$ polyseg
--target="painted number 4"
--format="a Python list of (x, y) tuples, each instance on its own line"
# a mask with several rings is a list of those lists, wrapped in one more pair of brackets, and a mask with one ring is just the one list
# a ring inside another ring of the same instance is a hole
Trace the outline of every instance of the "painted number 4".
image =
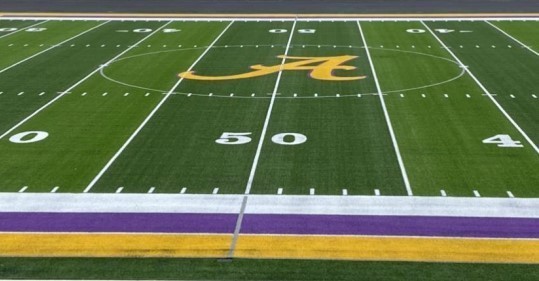
[[(214, 141), (219, 144), (232, 145), (239, 145), (248, 143), (252, 140), (250, 136), (253, 133), (249, 132), (240, 133), (228, 132), (224, 132), (219, 139)], [(307, 136), (297, 133), (281, 133), (275, 135), (271, 138), (272, 142), (282, 145), (296, 145), (301, 144), (307, 141)]]
[(490, 144), (497, 144), (498, 147), (513, 147), (511, 148), (518, 147), (523, 147), (523, 146), (520, 141), (514, 140), (508, 135), (506, 134), (499, 134), (492, 137), (483, 140), (483, 143)]

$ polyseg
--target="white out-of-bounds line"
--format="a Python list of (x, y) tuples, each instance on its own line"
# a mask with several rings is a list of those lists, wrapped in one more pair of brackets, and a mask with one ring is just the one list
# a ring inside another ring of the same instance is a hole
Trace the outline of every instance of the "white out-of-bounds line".
[(531, 52), (538, 56), (539, 56), (539, 53), (520, 41), (503, 30), (497, 26), (488, 21), (485, 21), (485, 22), (499, 31), (519, 44), (527, 49)]
[(29, 26), (21, 28), (15, 31), (8, 33), (4, 35), (0, 36), (0, 39), (17, 33), (23, 31), (28, 30), (26, 29), (31, 28), (47, 22), (51, 20), (45, 20)]
[(442, 46), (458, 63), (469, 75), (483, 91), (510, 122), (521, 134), (525, 138), (535, 151), (539, 154), (539, 149), (537, 146), (529, 137), (524, 131), (512, 118), (497, 101), (480, 81), (476, 77), (469, 69), (468, 67), (464, 65), (460, 59), (455, 55), (437, 35), (432, 31), (428, 25), (421, 21), (423, 25), (436, 39)]
[(125, 50), (108, 61), (104, 64), (97, 68), (86, 76), (71, 86), (53, 99), (25, 118), (17, 124), (4, 133), (5, 134), (0, 135), (0, 139), (2, 139), (16, 129), (42, 111), (62, 97), (76, 87), (85, 81), (89, 78), (96, 73), (101, 70), (102, 67), (107, 65), (121, 56), (148, 38), (159, 31), (170, 23), (172, 22), (170, 21), (165, 24), (137, 42), (137, 43), (133, 44)]
[(265, 137), (271, 116), (273, 107), (276, 97), (280, 81), (282, 74), (283, 66), (286, 60), (286, 57), (289, 51), (296, 25), (297, 21), (294, 21), (291, 30), (285, 51), (274, 87), (262, 130), (253, 161), (243, 198), (242, 203), (238, 217), (236, 223), (235, 229), (233, 235), (232, 241), (230, 247), (227, 257), (232, 258), (234, 254), (244, 215), (247, 204), (248, 196), (250, 193), (256, 172), (259, 159), (262, 149), (264, 142)]
[(100, 27), (105, 24), (109, 22), (110, 21), (106, 21), (85, 31), (67, 39), (57, 44), (54, 44), (50, 47), (44, 50), (24, 59), (13, 64), (1, 70), (0, 69), (0, 74), (14, 67), (27, 61), (44, 53), (52, 49), (56, 48), (56, 47), (72, 40), (89, 32), (95, 29)]
[[(150, 113), (130, 136), (126, 141), (114, 155), (106, 164), (96, 176), (83, 191), (85, 193), (89, 192), (95, 184), (103, 175), (121, 154), (155, 114), (164, 103), (172, 94), (176, 88), (180, 85), (184, 78), (182, 77), (177, 81)], [(235, 21), (231, 21), (221, 33), (217, 37), (205, 50), (197, 59), (188, 69), (187, 71), (191, 71), (196, 65), (207, 53), (215, 44), (229, 28)]]
[(408, 196), (412, 196), (413, 194), (412, 188), (411, 188), (408, 177), (404, 164), (397, 141), (387, 109), (381, 88), (377, 76), (373, 61), (371, 57), (370, 53), (361, 25), (359, 21), (357, 21), (358, 28), (365, 48), (364, 48), (372, 71), (379, 98), (381, 103), (387, 125), (393, 145), (396, 155), (401, 172), (403, 180)]

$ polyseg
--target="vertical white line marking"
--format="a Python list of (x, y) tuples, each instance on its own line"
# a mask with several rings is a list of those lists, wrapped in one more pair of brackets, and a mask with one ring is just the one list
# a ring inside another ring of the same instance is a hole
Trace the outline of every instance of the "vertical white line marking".
[(359, 20), (357, 23), (361, 36), (367, 56), (373, 75), (378, 94), (383, 110), (385, 118), (391, 138), (401, 172), (404, 183), (408, 196), (412, 196), (413, 194), (412, 189), (410, 185), (408, 177), (402, 158), (400, 151), (387, 109), (383, 95), (377, 76), (376, 72), (370, 53), (366, 40), (364, 35)]
[[(93, 75), (99, 71), (102, 70), (102, 66), (100, 66), (83, 78), (57, 96), (34, 112), (4, 133), (4, 134), (0, 135), (0, 139), (4, 138), (7, 135), (29, 120), (49, 106), (55, 102), (66, 94), (73, 89), (85, 81)], [(145, 40), (172, 22), (171, 20), (165, 24), (137, 42), (137, 43), (125, 50), (108, 61), (103, 65), (107, 65), (132, 49), (134, 45), (138, 45), (141, 42)]]
[(282, 74), (283, 66), (286, 60), (286, 57), (289, 51), (294, 32), (295, 32), (295, 26), (296, 28), (297, 18), (293, 23), (288, 41), (282, 61), (280, 67), (275, 85), (273, 90), (272, 95), (258, 144), (249, 176), (244, 194), (244, 196), (236, 224), (233, 236), (228, 255), (227, 254), (228, 259), (233, 257), (239, 233), (240, 232), (246, 206), (256, 171), (258, 163), (268, 126), (279, 85)]
[[(107, 163), (97, 175), (90, 183), (83, 192), (85, 193), (89, 192), (94, 185), (102, 176), (121, 154), (136, 136), (145, 126), (149, 121), (172, 94), (175, 89), (179, 86), (184, 79), (182, 77), (177, 81), (167, 93), (163, 99), (158, 103), (150, 113), (139, 126), (131, 135), (115, 154)], [(191, 71), (192, 69), (207, 53), (230, 27), (234, 21), (231, 21), (226, 27), (205, 50), (189, 68), (187, 71)]]
[(488, 21), (484, 21), (488, 24), (496, 29), (522, 46), (527, 49), (534, 54), (538, 56), (539, 56), (539, 53), (520, 41), (514, 37), (510, 35), (506, 32), (500, 28)]
[(434, 37), (442, 46), (459, 64), (469, 75), (484, 92), (491, 100), (495, 105), (503, 114), (510, 122), (521, 134), (528, 142), (539, 155), (539, 149), (537, 146), (529, 137), (512, 118), (503, 108), (480, 81), (471, 72), (468, 67), (465, 66), (462, 62), (445, 44), (430, 28), (430, 27), (422, 21), (421, 22), (423, 25)]
[(107, 23), (111, 21), (107, 21), (103, 23), (96, 26), (76, 35), (65, 40), (58, 44), (55, 44), (48, 48), (31, 56), (26, 58), (11, 65), (1, 70), (0, 69), (0, 73), (2, 73), (16, 66), (29, 60), (46, 52), (56, 47), (76, 38), (85, 34), (97, 28), (98, 28)]

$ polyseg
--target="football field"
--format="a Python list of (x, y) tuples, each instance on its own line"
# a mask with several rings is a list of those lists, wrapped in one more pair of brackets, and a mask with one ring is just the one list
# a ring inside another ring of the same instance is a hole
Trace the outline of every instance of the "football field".
[(246, 18), (237, 19), (1, 18), (0, 23), (0, 204), (0, 236), (13, 242), (0, 247), (0, 256), (183, 257), (330, 259), (451, 262), (538, 263), (539, 132), (539, 21), (535, 18), (493, 19), (308, 19)]

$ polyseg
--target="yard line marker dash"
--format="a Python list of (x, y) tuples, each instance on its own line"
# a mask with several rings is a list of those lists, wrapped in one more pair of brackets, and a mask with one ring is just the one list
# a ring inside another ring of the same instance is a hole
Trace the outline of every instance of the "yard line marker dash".
[(111, 21), (107, 21), (87, 30), (63, 41), (57, 45), (54, 45), (44, 50), (24, 59), (13, 64), (1, 70), (0, 69), (0, 73), (2, 73), (10, 69), (27, 61), (48, 51), (52, 49), (57, 47), (57, 46), (74, 39), (87, 33), (97, 28), (98, 28), (107, 23)]
[(148, 191), (147, 193), (154, 193), (154, 192), (156, 188), (155, 187), (151, 187)]
[(488, 21), (484, 21), (488, 24), (502, 33), (511, 39), (519, 44), (523, 47), (527, 49), (534, 54), (538, 56), (539, 56), (539, 53), (520, 41), (514, 37), (510, 35), (506, 32), (500, 28)]
[(105, 92), (101, 95), (104, 96), (108, 95), (108, 92)]
[(532, 97), (535, 99), (537, 99), (537, 96), (534, 94), (532, 94)]
[(342, 189), (342, 194), (343, 196), (347, 196), (348, 194), (348, 190), (346, 189)]
[(315, 188), (310, 188), (309, 191), (309, 195), (315, 195)]
[(25, 192), (28, 188), (28, 186), (24, 186), (17, 192), (21, 193)]
[(374, 189), (375, 196), (380, 196), (380, 190), (378, 189)]
[(39, 96), (41, 96), (45, 94), (45, 92), (41, 92), (40, 94), (39, 92)]
[(280, 195), (284, 194), (283, 193), (283, 188), (278, 188), (277, 190), (277, 194)]
[(213, 189), (212, 194), (218, 194), (219, 190), (219, 188), (217, 187)]
[(515, 197), (511, 191), (506, 191), (506, 192), (508, 196), (508, 197), (513, 198)]
[(447, 195), (446, 191), (442, 189), (441, 191), (440, 189), (441, 196), (446, 197)]
[(377, 91), (383, 110), (386, 122), (391, 138), (395, 152), (401, 172), (403, 180), (408, 196), (412, 196), (413, 194), (412, 189), (409, 182), (407, 174), (397, 141), (391, 122), (390, 117), (388, 112), (380, 85), (377, 76), (373, 61), (372, 60), (368, 46), (359, 21), (357, 21), (358, 28), (361, 36), (366, 54), (371, 68)]
[[(0, 135), (0, 139), (3, 139), (7, 135), (35, 116), (62, 97), (67, 93), (88, 79), (96, 73), (103, 70), (103, 67), (99, 66), (99, 67), (74, 84), (59, 95), (57, 96), (25, 118), (7, 131), (4, 134)], [(137, 42), (137, 44), (145, 40), (154, 34), (158, 32), (167, 25), (173, 21), (169, 21), (165, 24)], [(129, 51), (131, 47), (126, 49), (105, 63), (107, 65)], [(102, 25), (108, 22), (103, 23)]]
[[(528, 142), (539, 155), (539, 149), (536, 145), (525, 132), (513, 119), (498, 102), (490, 93), (487, 89), (476, 77), (467, 67), (463, 67), (464, 65), (462, 62), (451, 50), (447, 49), (447, 51), (463, 68), (476, 83), (490, 99), (495, 105), (510, 122), (521, 134)], [(421, 20), (420, 21), (423, 25), (442, 46), (446, 46), (444, 42), (432, 31), (432, 29)]]
[(183, 187), (180, 192), (180, 194), (185, 194), (187, 190), (187, 188), (185, 187)]
[[(160, 108), (168, 99), (173, 94), (175, 89), (179, 86), (184, 79), (180, 78), (172, 87), (144, 120), (130, 136), (126, 141), (100, 171), (96, 176), (83, 191), (85, 193), (89, 192), (95, 184), (115, 161), (144, 127)], [(205, 50), (189, 68), (187, 71), (191, 71), (196, 65), (208, 52), (229, 28), (234, 22), (232, 20), (210, 45)], [(169, 21), (169, 22), (150, 34), (154, 34), (163, 28), (167, 25), (173, 21)]]
[(476, 190), (473, 190), (473, 193), (475, 197), (481, 197), (480, 193)]
[(121, 193), (123, 191), (124, 187), (118, 187), (116, 191), (114, 192), (117, 193)]
[(51, 191), (51, 193), (56, 193), (60, 187), (59, 186), (55, 186)]
[(285, 50), (284, 55), (282, 58), (280, 67), (274, 87), (264, 122), (255, 154), (246, 186), (242, 203), (238, 216), (232, 239), (227, 257), (232, 259), (235, 250), (245, 211), (249, 194), (252, 187), (258, 164), (259, 159), (268, 127), (279, 86), (283, 71), (283, 67), (290, 48), (297, 21), (298, 20), (294, 20)]
[(514, 99), (516, 97), (512, 94), (510, 94), (510, 97)]
[(19, 96), (23, 95), (25, 93), (23, 92), (19, 92), (18, 95)]

